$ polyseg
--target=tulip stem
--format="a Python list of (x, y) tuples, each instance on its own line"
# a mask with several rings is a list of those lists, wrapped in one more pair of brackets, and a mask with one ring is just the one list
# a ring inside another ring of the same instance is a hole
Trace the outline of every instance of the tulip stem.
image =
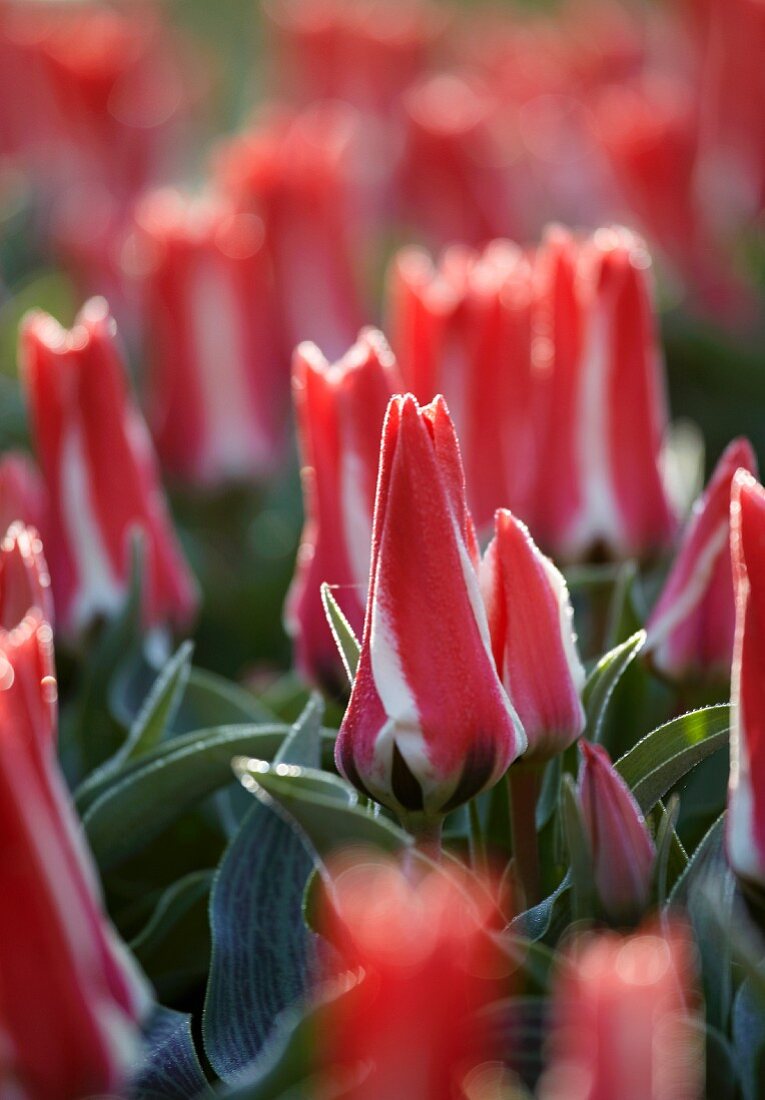
[(510, 805), (510, 821), (514, 859), (518, 877), (525, 896), (525, 907), (529, 908), (541, 901), (541, 883), (538, 842), (536, 826), (536, 807), (541, 787), (542, 769), (536, 764), (515, 762), (508, 771), (507, 776)]
[(409, 814), (402, 823), (414, 840), (415, 849), (434, 862), (440, 862), (442, 851), (441, 844), (443, 817), (426, 817), (420, 814)]
[(477, 802), (474, 797), (468, 804), (470, 831), (470, 853), (473, 870), (477, 873), (483, 873), (486, 869), (487, 864), (486, 847)]

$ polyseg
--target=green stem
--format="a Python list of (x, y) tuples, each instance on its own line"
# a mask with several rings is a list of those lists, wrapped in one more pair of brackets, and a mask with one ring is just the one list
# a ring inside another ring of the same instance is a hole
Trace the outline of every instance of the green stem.
[(517, 762), (512, 765), (507, 774), (510, 805), (510, 816), (513, 850), (517, 876), (523, 889), (526, 909), (541, 901), (541, 879), (535, 815), (542, 779), (542, 769), (538, 764)]
[(478, 874), (485, 873), (487, 866), (487, 859), (485, 843), (477, 802), (475, 798), (469, 802), (468, 807), (470, 830), (470, 854), (473, 871)]
[(435, 863), (439, 863), (442, 855), (441, 841), (443, 822), (443, 817), (427, 817), (421, 814), (409, 814), (401, 817), (401, 823), (414, 839), (414, 848)]

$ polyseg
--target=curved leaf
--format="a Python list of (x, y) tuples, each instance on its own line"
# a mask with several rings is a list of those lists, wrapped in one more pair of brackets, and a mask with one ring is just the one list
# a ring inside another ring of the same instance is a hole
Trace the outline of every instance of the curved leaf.
[(244, 753), (272, 757), (288, 732), (284, 726), (239, 726), (216, 728), (177, 738), (137, 761), (125, 775), (121, 774), (92, 803), (84, 816), (83, 823), (95, 857), (102, 870), (111, 868), (138, 850), (186, 811), (231, 781), (231, 758)]
[(603, 729), (608, 705), (619, 680), (645, 644), (646, 634), (644, 630), (640, 630), (602, 657), (591, 672), (583, 689), (582, 698), (587, 720), (584, 736), (590, 740), (600, 741)]
[(177, 998), (204, 979), (207, 972), (210, 954), (210, 943), (207, 925), (207, 905), (213, 874), (211, 869), (188, 874), (171, 885), (162, 895), (146, 925), (130, 943), (130, 948), (155, 987), (160, 998), (168, 1000)]
[(198, 1100), (213, 1096), (202, 1069), (195, 1049), (191, 1029), (191, 1016), (158, 1005), (150, 1022), (146, 1037), (145, 1059), (132, 1081), (129, 1092), (131, 1100)]
[(335, 599), (329, 584), (325, 582), (321, 587), (321, 598), (325, 613), (345, 670), (350, 683), (352, 684), (358, 665), (360, 654), (360, 645), (347, 619)]

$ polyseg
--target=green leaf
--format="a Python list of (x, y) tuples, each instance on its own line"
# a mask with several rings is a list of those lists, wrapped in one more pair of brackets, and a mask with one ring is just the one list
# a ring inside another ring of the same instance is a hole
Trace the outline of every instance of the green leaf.
[(596, 907), (596, 891), (593, 873), (593, 859), (574, 779), (566, 773), (563, 778), (561, 786), (561, 810), (562, 822), (570, 859), (570, 877), (572, 889), (573, 909), (573, 920), (581, 920), (592, 916)]
[[(669, 868), (673, 849), (676, 839), (674, 831), (679, 813), (679, 798), (674, 794), (666, 808), (662, 807), (661, 818), (656, 836), (656, 857), (654, 867), (654, 880), (657, 903), (661, 908), (665, 904), (668, 892), (669, 874)], [(683, 867), (678, 872), (682, 873)]]
[(172, 740), (135, 762), (102, 791), (89, 806), (82, 820), (99, 868), (107, 870), (136, 852), (186, 811), (194, 807), (203, 799), (231, 781), (231, 759), (243, 752), (269, 758), (277, 751), (287, 732), (287, 727), (276, 725), (220, 727), (202, 731)]
[(760, 990), (751, 979), (746, 979), (737, 992), (734, 1003), (732, 1021), (732, 1034), (739, 1074), (743, 1086), (744, 1100), (761, 1100), (765, 1086), (765, 998)]
[(335, 599), (329, 584), (325, 582), (321, 587), (321, 597), (327, 619), (329, 624), (350, 683), (352, 684), (358, 665), (360, 654), (360, 645), (349, 623)]
[(206, 977), (210, 953), (210, 941), (207, 918), (207, 905), (213, 874), (211, 869), (190, 873), (171, 885), (163, 894), (146, 926), (130, 943), (131, 950), (163, 1000), (174, 1000), (193, 989)]
[[(213, 950), (204, 1008), (203, 1033), (207, 1058), (221, 1079), (234, 1080), (258, 1055), (272, 1033), (277, 1016), (304, 994), (309, 968), (311, 943), (302, 916), (303, 894), (314, 863), (296, 829), (270, 806), (259, 801), (253, 804), (224, 855), (215, 878), (210, 907)], [(315, 694), (282, 744), (274, 766), (319, 765), (323, 703)]]
[(729, 709), (727, 705), (717, 705), (688, 713), (665, 724), (647, 735), (616, 762), (615, 766), (632, 791), (643, 813), (648, 813), (673, 786), (699, 762), (727, 745), (729, 728)]
[(645, 644), (646, 636), (645, 631), (639, 630), (624, 642), (604, 655), (598, 662), (590, 674), (584, 687), (582, 697), (587, 719), (584, 737), (596, 742), (601, 740), (608, 704), (619, 681)]
[(245, 788), (260, 798), (273, 799), (291, 818), (322, 861), (339, 850), (353, 844), (377, 848), (390, 853), (400, 852), (413, 844), (411, 838), (386, 818), (358, 807), (356, 792), (349, 784), (333, 775), (313, 769), (281, 764), (270, 767), (261, 760), (240, 759), (234, 762), (235, 770)]
[(130, 1083), (129, 1094), (130, 1100), (200, 1100), (213, 1096), (199, 1061), (194, 1045), (191, 1028), (191, 1016), (158, 1005), (149, 1023), (146, 1035), (146, 1049), (142, 1064)]

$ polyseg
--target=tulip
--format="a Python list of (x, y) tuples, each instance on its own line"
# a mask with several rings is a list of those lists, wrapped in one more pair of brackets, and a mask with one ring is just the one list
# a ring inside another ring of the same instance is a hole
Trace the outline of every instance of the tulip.
[(495, 1053), (476, 1012), (503, 992), (487, 952), (489, 911), (474, 878), (469, 884), (431, 870), (414, 881), (394, 865), (369, 858), (332, 869), (332, 904), (323, 913), (325, 933), (337, 950), (341, 967), (358, 975), (358, 987), (332, 1005), (323, 1054), (336, 1076), (340, 1070), (357, 1084), (343, 1095), (352, 1100), (390, 1100), (394, 1097), (438, 1100), (465, 1095), (459, 1086), (476, 1065), (485, 1063)]
[(664, 1100), (701, 1100), (703, 1093), (703, 1048), (692, 978), (693, 948), (688, 931), (679, 922), (661, 930), (644, 929), (626, 938), (613, 933), (592, 934), (577, 942), (562, 963), (554, 998), (551, 1044), (552, 1066), (543, 1076), (538, 1093), (540, 1100)]
[(730, 547), (730, 503), (732, 478), (739, 467), (756, 474), (757, 464), (752, 447), (746, 439), (732, 441), (722, 455), (704, 493), (696, 502), (662, 592), (647, 622), (647, 646), (653, 666), (663, 675), (675, 679), (729, 679), (733, 649), (735, 614)]
[(558, 558), (578, 559), (603, 550), (618, 557), (649, 554), (668, 545), (677, 523), (661, 473), (661, 453), (667, 423), (661, 360), (654, 326), (648, 280), (649, 257), (641, 241), (625, 229), (600, 229), (588, 240), (578, 241), (557, 228), (550, 232), (538, 258), (540, 270), (540, 337), (552, 356), (547, 371), (547, 424), (544, 433), (535, 537)]
[(144, 542), (144, 618), (147, 626), (188, 623), (196, 604), (195, 586), (177, 545), (159, 482), (155, 460), (144, 423), (127, 392), (122, 363), (116, 343), (116, 329), (103, 299), (93, 299), (85, 305), (72, 330), (67, 332), (50, 316), (40, 312), (29, 314), (22, 325), (20, 354), (30, 406), (33, 432), (48, 493), (49, 511), (45, 525), (46, 545), (58, 621), (65, 632), (76, 635), (100, 615), (113, 615), (123, 604), (130, 580), (132, 532), (140, 532)]
[(40, 529), (43, 524), (46, 505), (44, 486), (40, 474), (32, 460), (26, 454), (10, 451), (0, 457), (0, 532), (4, 532), (16, 520)]
[(359, 664), (336, 746), (336, 762), (342, 774), (364, 792), (395, 810), (414, 832), (436, 832), (441, 816), (497, 781), (512, 761), (526, 749), (526, 736), (497, 676), (477, 576), (477, 546), (472, 521), (465, 503), (464, 481), (455, 431), (442, 397), (422, 409), (411, 394), (392, 398), (384, 423), (374, 522), (370, 585)]
[(36, 608), (10, 631), (0, 630), (0, 834), (0, 886), (5, 900), (0, 909), (0, 941), (3, 945), (0, 972), (0, 1009), (3, 1043), (0, 1058), (0, 1085), (3, 1095), (35, 1100), (69, 1100), (119, 1090), (141, 1049), (137, 1023), (149, 1006), (148, 992), (102, 912), (95, 870), (55, 760), (55, 680), (53, 675), (51, 631)]
[(480, 253), (458, 245), (446, 250), (436, 265), (425, 252), (410, 247), (397, 254), (389, 279), (390, 317), (393, 340), (406, 386), (424, 403), (441, 393), (446, 398), (461, 443), (470, 509), (480, 530), (492, 522), (496, 507), (508, 505), (526, 518), (534, 507), (534, 473), (538, 459), (535, 429), (539, 388), (532, 362), (534, 303), (533, 267), (519, 248), (506, 241), (494, 241)]
[(37, 609), (45, 621), (52, 625), (54, 616), (49, 574), (43, 551), (43, 546), (37, 531), (18, 522), (14, 522), (8, 529), (0, 544), (0, 629), (11, 630), (32, 609)]
[(730, 863), (738, 875), (761, 886), (765, 884), (765, 686), (762, 675), (762, 641), (765, 629), (765, 490), (748, 471), (741, 470), (733, 478), (731, 501), (731, 550), (736, 613), (736, 621), (731, 684), (731, 727), (730, 736), (731, 762), (728, 798), (727, 849)]
[(276, 337), (271, 272), (265, 248), (263, 224), (252, 214), (237, 214), (228, 201), (211, 197), (195, 203), (168, 189), (150, 194), (137, 212), (139, 264), (145, 343), (149, 357), (149, 420), (161, 459), (169, 471), (193, 483), (217, 485), (230, 479), (262, 478), (272, 471), (282, 449), (289, 381)]
[(583, 756), (578, 784), (584, 823), (592, 854), (594, 880), (600, 899), (609, 919), (627, 924), (642, 914), (649, 900), (655, 850), (643, 817), (631, 792), (612, 764), (605, 748), (582, 739), (580, 745)]
[(510, 511), (499, 509), (495, 519), (495, 536), (486, 550), (481, 566), (480, 577), (497, 671), (522, 723), (528, 739), (528, 748), (523, 760), (545, 761), (566, 748), (584, 731), (585, 716), (580, 697), (586, 676), (577, 651), (573, 622), (573, 612), (564, 578), (549, 559), (538, 550), (527, 528)]
[(321, 587), (325, 582), (331, 585), (336, 599), (354, 631), (361, 635), (369, 578), (371, 540), (380, 435), (388, 400), (399, 387), (395, 361), (381, 333), (367, 328), (345, 357), (331, 365), (315, 345), (306, 342), (297, 349), (294, 361), (293, 385), (303, 461), (302, 475), (306, 517), (296, 571), (286, 604), (286, 625), (296, 644), (296, 665), (307, 679), (337, 692), (344, 676), (322, 604)]
[(273, 260), (278, 304), (287, 355), (301, 341), (312, 340), (332, 358), (339, 357), (351, 344), (363, 321), (358, 288), (359, 235), (363, 197), (359, 161), (360, 118), (348, 104), (319, 102), (301, 113), (276, 108), (246, 133), (230, 141), (217, 155), (216, 174), (222, 190), (242, 213), (255, 214), (264, 221), (266, 246)]

